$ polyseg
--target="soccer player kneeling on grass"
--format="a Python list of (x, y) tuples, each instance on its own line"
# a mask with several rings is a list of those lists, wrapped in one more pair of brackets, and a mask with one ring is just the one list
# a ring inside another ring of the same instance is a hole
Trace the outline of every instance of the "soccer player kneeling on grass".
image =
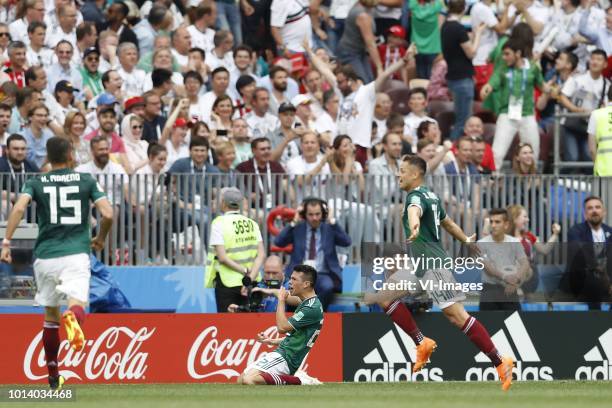
[[(259, 332), (258, 339), (261, 343), (271, 345), (279, 345), (276, 350), (266, 354), (247, 367), (238, 380), (238, 384), (251, 385), (318, 385), (322, 383), (315, 378), (309, 377), (305, 372), (298, 370), (304, 359), (311, 349), (319, 335), (323, 324), (323, 310), (322, 305), (314, 290), (316, 284), (317, 272), (313, 267), (306, 265), (295, 265), (290, 278), (289, 291), (282, 287), (277, 291), (278, 303), (276, 311), (276, 324), (279, 333), (287, 333), (286, 337), (277, 339)], [(285, 312), (286, 304), (298, 307), (291, 317), (287, 318)]]
[[(70, 142), (60, 137), (52, 137), (46, 143), (47, 157), (53, 170), (27, 180), (9, 217), (0, 257), (2, 262), (11, 263), (10, 241), (30, 202), (36, 202), (38, 227), (39, 231), (34, 250), (36, 260), (33, 264), (37, 287), (35, 302), (45, 308), (45, 313), (42, 338), (49, 376), (49, 384), (52, 389), (60, 389), (65, 379), (59, 374), (58, 359), (59, 345), (60, 301), (64, 296), (68, 298), (68, 308), (61, 317), (72, 349), (78, 352), (84, 347), (85, 339), (81, 326), (85, 319), (85, 307), (89, 299), (90, 261), (91, 248), (100, 251), (104, 246), (105, 239), (112, 225), (113, 210), (102, 188), (90, 174), (78, 173), (72, 170), (74, 159)], [(98, 236), (92, 239), (89, 218), (91, 201), (102, 218)]]

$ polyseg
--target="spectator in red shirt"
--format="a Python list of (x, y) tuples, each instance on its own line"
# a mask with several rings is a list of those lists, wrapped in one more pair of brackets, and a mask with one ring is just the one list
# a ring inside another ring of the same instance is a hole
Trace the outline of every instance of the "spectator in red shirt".
[[(395, 62), (403, 58), (407, 50), (406, 43), (406, 30), (400, 25), (394, 25), (388, 29), (388, 33), (387, 42), (378, 46), (378, 50), (383, 67), (383, 69), (386, 69)], [(408, 73), (406, 69), (403, 69), (393, 74), (392, 79), (402, 80), (408, 84)]]

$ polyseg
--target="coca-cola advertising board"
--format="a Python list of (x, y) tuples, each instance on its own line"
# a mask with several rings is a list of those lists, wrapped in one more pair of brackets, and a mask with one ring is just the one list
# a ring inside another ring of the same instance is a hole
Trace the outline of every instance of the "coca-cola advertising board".
[[(61, 374), (71, 383), (118, 383), (235, 382), (239, 374), (261, 355), (275, 349), (254, 340), (258, 332), (276, 333), (274, 314), (240, 314), (232, 315), (210, 314), (98, 314), (88, 316), (84, 329), (87, 341), (83, 349), (75, 353), (69, 346), (63, 329), (59, 332), (62, 339), (58, 358)], [(46, 382), (47, 372), (42, 341), (43, 315), (0, 315), (0, 326), (4, 328), (0, 341), (0, 384)], [(323, 381), (342, 381), (342, 316), (338, 314), (326, 314), (323, 328), (312, 350), (303, 363), (302, 369)]]

